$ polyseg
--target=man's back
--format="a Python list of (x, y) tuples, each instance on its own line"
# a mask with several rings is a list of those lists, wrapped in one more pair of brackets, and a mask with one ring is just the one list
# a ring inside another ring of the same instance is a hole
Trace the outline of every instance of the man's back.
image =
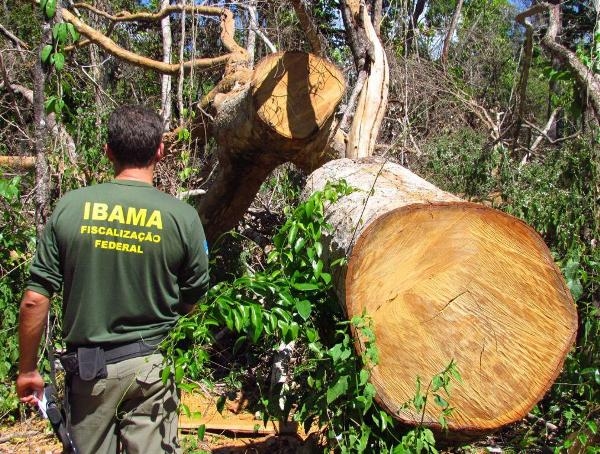
[(41, 291), (50, 284), (54, 292), (58, 291), (63, 280), (63, 316), (64, 336), (68, 346), (120, 344), (165, 334), (174, 324), (178, 316), (177, 309), (180, 302), (192, 304), (205, 292), (208, 285), (208, 267), (203, 230), (197, 214), (191, 206), (157, 190), (147, 183), (130, 180), (114, 180), (110, 182), (69, 192), (59, 201), (45, 232), (31, 270), (31, 281), (27, 288)]

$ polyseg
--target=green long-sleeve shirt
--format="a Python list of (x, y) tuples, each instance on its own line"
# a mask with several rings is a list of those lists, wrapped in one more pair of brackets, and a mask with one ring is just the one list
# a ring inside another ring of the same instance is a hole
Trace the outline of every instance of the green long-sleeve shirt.
[(71, 191), (59, 200), (39, 242), (31, 268), (27, 288), (49, 297), (63, 286), (63, 336), (68, 346), (97, 345), (107, 346), (166, 334), (179, 317), (178, 308), (179, 303), (194, 304), (208, 289), (208, 262), (206, 241), (200, 220), (195, 210), (185, 203), (157, 190), (149, 184), (130, 180), (114, 180), (110, 182)]

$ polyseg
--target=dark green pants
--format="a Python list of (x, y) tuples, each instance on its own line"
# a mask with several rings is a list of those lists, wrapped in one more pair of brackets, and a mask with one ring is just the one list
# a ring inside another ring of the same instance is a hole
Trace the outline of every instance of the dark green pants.
[(107, 366), (108, 378), (85, 382), (77, 376), (72, 377), (69, 399), (71, 410), (72, 436), (81, 454), (116, 454), (120, 443), (121, 450), (129, 454), (180, 453), (177, 436), (178, 418), (177, 408), (179, 400), (173, 382), (163, 383), (160, 376), (163, 358), (160, 354), (130, 359)]

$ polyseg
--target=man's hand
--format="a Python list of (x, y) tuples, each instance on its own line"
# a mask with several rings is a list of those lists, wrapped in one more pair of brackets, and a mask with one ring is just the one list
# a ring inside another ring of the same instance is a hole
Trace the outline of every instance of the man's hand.
[(19, 374), (16, 381), (16, 386), (17, 394), (22, 402), (31, 405), (36, 405), (39, 397), (40, 400), (44, 392), (44, 380), (37, 370), (29, 372)]

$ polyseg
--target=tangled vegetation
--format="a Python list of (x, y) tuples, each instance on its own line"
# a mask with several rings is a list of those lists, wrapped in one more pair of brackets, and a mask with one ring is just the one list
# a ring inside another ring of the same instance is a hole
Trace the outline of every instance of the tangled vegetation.
[[(600, 138), (587, 92), (578, 85), (577, 75), (542, 48), (536, 35), (518, 117), (516, 103), (523, 60), (524, 31), (515, 21), (518, 7), (526, 8), (531, 3), (494, 0), (415, 2), (386, 2), (380, 35), (390, 63), (389, 102), (379, 137), (378, 153), (402, 164), (444, 190), (513, 214), (537, 230), (553, 253), (577, 305), (579, 326), (576, 342), (557, 381), (527, 419), (485, 439), (442, 448), (454, 452), (471, 452), (490, 445), (508, 452), (600, 453)], [(327, 264), (323, 259), (322, 233), (329, 228), (322, 207), (353, 189), (340, 183), (299, 202), (304, 174), (289, 166), (280, 168), (265, 182), (244, 222), (211, 247), (213, 287), (190, 316), (182, 318), (164, 347), (169, 360), (164, 375), (172, 374), (183, 391), (205, 386), (222, 397), (243, 389), (249, 400), (249, 408), (264, 420), (291, 418), (308, 428), (317, 427), (323, 437), (322, 449), (337, 452), (437, 452), (440, 438), (425, 427), (399, 428), (393, 418), (377, 405), (368, 373), (378, 361), (369, 314), (347, 320), (332, 291), (332, 276), (340, 263)], [(12, 31), (13, 39), (3, 32), (0, 44), (0, 157), (33, 156), (36, 141), (33, 109), (28, 97), (34, 82), (29, 70), (38, 62), (38, 45), (46, 68), (45, 108), (64, 129), (64, 136), (54, 131), (43, 138), (50, 170), (48, 195), (51, 206), (66, 191), (110, 178), (110, 166), (102, 150), (105, 116), (118, 103), (143, 101), (157, 108), (164, 106), (158, 75), (123, 64), (93, 47), (70, 55), (68, 48), (79, 37), (71, 26), (47, 23), (59, 2), (48, 0), (39, 5), (23, 0), (3, 4), (2, 28)], [(31, 170), (0, 167), (0, 401), (0, 420), (8, 424), (25, 417), (14, 391), (18, 350), (16, 331), (19, 301), (34, 248), (38, 205), (35, 193), (39, 183)], [(180, 149), (158, 165), (156, 187), (175, 195), (204, 186), (214, 169), (215, 143), (198, 143), (184, 126), (178, 132)], [(597, 77), (600, 73), (600, 40), (592, 1), (562, 2), (562, 42)], [(253, 25), (244, 8), (237, 9), (239, 35), (257, 25), (281, 49), (307, 49), (307, 43), (291, 2), (253, 1), (261, 21)], [(358, 79), (349, 45), (344, 42), (337, 1), (310, 0), (314, 20), (327, 44), (326, 56), (344, 70), (349, 87)], [(460, 364), (439, 364), (440, 373), (428, 381), (417, 381), (407, 408), (418, 414), (428, 405), (438, 406), (444, 419), (452, 419), (452, 383), (460, 378)], [(194, 72), (181, 79), (171, 121), (183, 125), (194, 116), (194, 107), (219, 81), (222, 73), (214, 69), (203, 73)], [(183, 29), (172, 33), (182, 42), (186, 29), (197, 38), (192, 45), (181, 46), (181, 56), (218, 54), (216, 22), (182, 17)], [(113, 39), (131, 50), (160, 58), (161, 36), (129, 25), (115, 27)], [(443, 65), (440, 58), (441, 41), (459, 4), (465, 4)], [(109, 0), (110, 11), (154, 9), (159, 2)], [(364, 354), (355, 353), (353, 332), (359, 332)], [(256, 59), (268, 54), (267, 45), (258, 45)], [(416, 16), (418, 3), (430, 6)], [(58, 316), (61, 302), (54, 300), (53, 309)]]

